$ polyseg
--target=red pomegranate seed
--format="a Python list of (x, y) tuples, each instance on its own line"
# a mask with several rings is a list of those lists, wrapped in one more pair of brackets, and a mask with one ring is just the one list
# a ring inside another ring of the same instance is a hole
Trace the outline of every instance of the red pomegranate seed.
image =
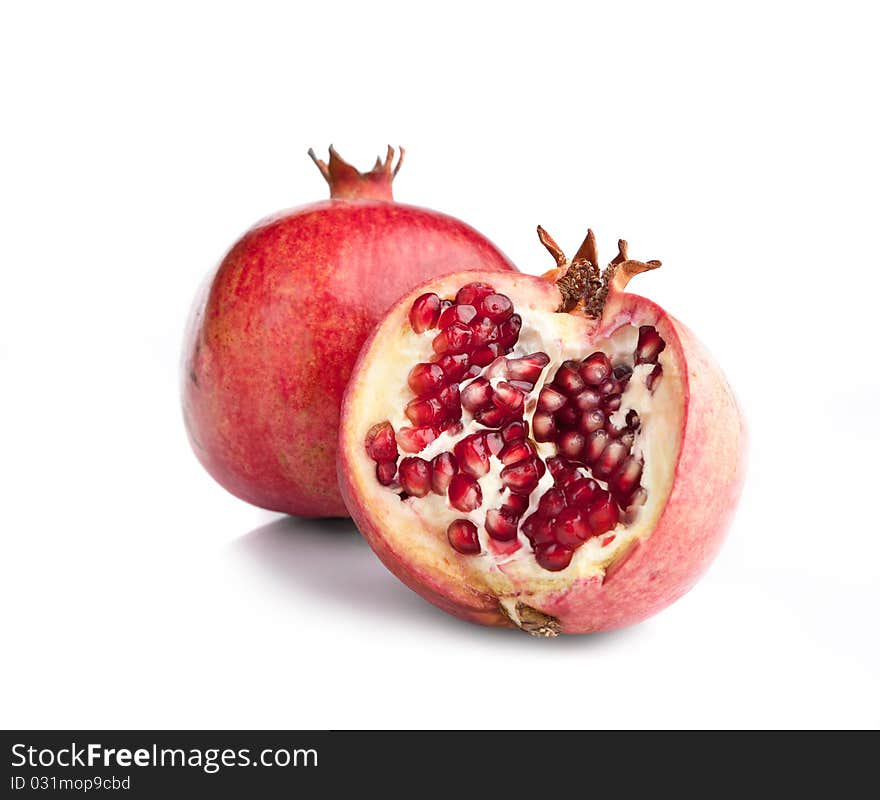
[(606, 397), (603, 402), (603, 410), (608, 414), (614, 413), (621, 408), (621, 394), (613, 394)]
[(484, 368), (490, 364), (504, 352), (504, 349), (498, 342), (478, 347), (470, 354), (472, 363)]
[(484, 297), (481, 302), (481, 309), (484, 314), (492, 320), (496, 322), (502, 322), (509, 318), (513, 312), (513, 302), (505, 295), (495, 293)]
[(433, 293), (427, 293), (418, 297), (414, 302), (409, 315), (410, 323), (414, 332), (421, 333), (436, 326), (440, 315), (441, 309), (440, 297)]
[(479, 483), (473, 478), (460, 472), (451, 479), (448, 491), (449, 503), (456, 509), (463, 512), (473, 511), (482, 504), (482, 492)]
[(532, 427), (535, 440), (539, 442), (545, 442), (554, 440), (557, 432), (557, 427), (554, 419), (550, 413), (538, 411), (533, 417), (532, 422)]
[(512, 348), (517, 342), (522, 325), (522, 318), (517, 314), (513, 314), (509, 319), (502, 323), (499, 328), (499, 344), (506, 348)]
[(611, 543), (616, 537), (615, 533), (605, 537), (601, 541), (602, 548)]
[(598, 408), (602, 402), (602, 396), (599, 392), (592, 388), (587, 388), (570, 400), (571, 404), (580, 411), (583, 412)]
[(572, 396), (579, 394), (585, 388), (585, 384), (578, 371), (579, 365), (577, 362), (569, 360), (564, 362), (559, 368), (554, 379), (554, 383), (565, 395)]
[(398, 451), (393, 428), (390, 422), (386, 421), (372, 426), (365, 437), (365, 447), (370, 458), (376, 462), (397, 461)]
[(570, 563), (574, 552), (569, 548), (555, 542), (551, 542), (546, 544), (540, 544), (535, 547), (535, 556), (537, 561), (540, 566), (549, 571), (560, 571), (566, 568)]
[(654, 391), (657, 387), (662, 377), (662, 368), (659, 364), (654, 366), (650, 374), (646, 378), (646, 386), (650, 391)]
[(586, 445), (584, 449), (584, 458), (588, 464), (593, 464), (601, 455), (605, 448), (606, 444), (609, 440), (609, 436), (605, 430), (600, 429), (594, 431), (588, 435)]
[(457, 463), (461, 471), (476, 477), (481, 477), (488, 473), (490, 465), (489, 454), (484, 436), (480, 434), (471, 434), (455, 444), (454, 451)]
[(481, 547), (476, 526), (468, 520), (463, 519), (453, 520), (448, 527), (447, 532), (448, 540), (451, 546), (458, 552), (467, 555), (477, 554), (481, 551)]
[(503, 504), (503, 507), (509, 510), (513, 515), (520, 516), (529, 508), (529, 500), (528, 496), (521, 495), (513, 493), (508, 493)]
[(559, 453), (573, 460), (580, 460), (582, 455), (586, 440), (583, 434), (575, 430), (570, 430), (562, 433), (559, 438), (557, 444)]
[(415, 497), (424, 497), (431, 489), (431, 468), (428, 462), (418, 457), (407, 457), (401, 461), (399, 469), (399, 482), (406, 493)]
[(471, 343), (473, 347), (480, 347), (496, 341), (499, 333), (497, 326), (494, 322), (487, 317), (478, 317), (469, 324), (473, 333)]
[(533, 547), (543, 544), (553, 542), (551, 523), (549, 519), (545, 519), (536, 514), (532, 514), (523, 521), (521, 528), (522, 532), (529, 540)]
[(501, 541), (509, 541), (515, 539), (517, 534), (518, 517), (505, 508), (499, 509), (492, 509), (487, 512), (485, 523), (486, 530), (492, 538)]
[(643, 466), (641, 461), (631, 455), (622, 462), (617, 470), (609, 480), (609, 487), (612, 491), (617, 499), (628, 499), (639, 483), (642, 473)]
[(533, 458), (506, 466), (501, 470), (500, 477), (503, 485), (511, 491), (523, 494), (530, 494), (537, 486), (541, 476), (539, 463), (543, 466), (537, 458)]
[(632, 376), (633, 368), (626, 364), (619, 364), (613, 368), (612, 374), (615, 380), (622, 384), (626, 384)]
[(566, 500), (563, 492), (555, 488), (551, 488), (546, 491), (539, 501), (538, 508), (536, 513), (540, 516), (546, 519), (551, 520), (555, 519), (566, 507)]
[(577, 426), (580, 415), (576, 408), (567, 405), (556, 412), (555, 417), (558, 427), (563, 428), (572, 428)]
[(595, 409), (582, 414), (581, 416), (578, 428), (583, 434), (587, 435), (604, 427), (606, 420), (604, 412), (599, 409)]
[(539, 411), (545, 411), (551, 413), (555, 412), (564, 406), (567, 401), (565, 396), (549, 386), (545, 386), (540, 393), (538, 399), (537, 407)]
[(502, 430), (502, 436), (505, 442), (519, 441), (527, 438), (529, 428), (528, 423), (523, 420), (514, 420), (506, 425)]
[(523, 440), (518, 440), (506, 445), (498, 454), (501, 461), (505, 466), (518, 463), (536, 454), (534, 448), (529, 442)]
[(396, 462), (392, 461), (385, 462), (380, 462), (376, 464), (376, 474), (378, 482), (383, 486), (387, 486), (393, 483), (396, 474), (397, 468)]
[(631, 430), (628, 425), (626, 419), (615, 421), (619, 414), (615, 414), (608, 417), (605, 427), (606, 431), (614, 438), (620, 438), (625, 433)]
[(440, 329), (445, 329), (457, 322), (468, 326), (477, 315), (477, 311), (475, 307), (471, 305), (454, 305), (442, 312), (439, 318), (437, 325)]
[(484, 378), (476, 378), (464, 387), (460, 393), (460, 400), (463, 407), (472, 413), (491, 406), (493, 390), (489, 381)]
[(610, 361), (605, 353), (599, 352), (595, 352), (582, 361), (579, 371), (581, 378), (590, 386), (599, 386), (605, 382), (612, 373), (612, 367)]
[(410, 401), (405, 408), (405, 413), (408, 419), (416, 426), (434, 425), (444, 421), (447, 417), (446, 411), (438, 399), (434, 398), (430, 398), (426, 400), (418, 399)]
[(587, 478), (579, 477), (565, 484), (564, 491), (566, 499), (570, 505), (585, 507), (591, 500), (599, 488), (598, 484), (593, 479)]
[(516, 359), (512, 359), (508, 362), (509, 376), (511, 380), (517, 380), (526, 382), (534, 385), (538, 380), (544, 368), (550, 360), (548, 355), (542, 352), (538, 352)]
[(592, 471), (597, 478), (606, 479), (615, 471), (627, 455), (628, 451), (626, 444), (619, 440), (611, 440), (607, 444), (598, 460), (592, 465)]
[(445, 355), (436, 362), (442, 369), (447, 380), (452, 381), (460, 381), (465, 375), (470, 363), (468, 354), (466, 353)]
[(487, 449), (491, 455), (499, 455), (504, 446), (504, 440), (500, 431), (494, 430), (493, 431), (489, 431), (484, 434)]
[(477, 412), (474, 416), (474, 420), (487, 427), (500, 427), (506, 420), (510, 418), (511, 414), (506, 408), (492, 406), (494, 407)]
[(436, 397), (447, 412), (447, 416), (451, 416), (455, 418), (460, 418), (461, 414), (461, 408), (459, 387), (455, 383), (442, 388)]
[(441, 330), (434, 339), (431, 346), (438, 355), (462, 353), (466, 351), (469, 345), (472, 334), (469, 327), (459, 322), (455, 322), (445, 329)]
[(512, 414), (518, 415), (523, 411), (525, 398), (523, 393), (505, 381), (500, 381), (495, 388), (493, 395), (493, 401), (496, 406), (502, 406)]
[(397, 442), (401, 449), (410, 453), (418, 453), (437, 438), (439, 431), (436, 427), (404, 427), (399, 430), (397, 434)]
[(456, 460), (452, 453), (448, 452), (443, 452), (434, 458), (431, 462), (431, 487), (433, 492), (442, 496), (447, 493), (451, 480), (458, 470)]
[(456, 303), (478, 306), (483, 298), (494, 293), (494, 288), (488, 284), (481, 282), (474, 282), (465, 285), (459, 289), (456, 295)]
[(485, 378), (492, 379), (497, 378), (506, 379), (509, 377), (508, 364), (508, 360), (502, 357), (498, 357), (488, 366), (483, 374)]
[(408, 378), (408, 384), (410, 388), (416, 396), (421, 397), (427, 396), (433, 394), (441, 388), (444, 378), (444, 373), (441, 367), (435, 363), (420, 363), (415, 365), (410, 372)]
[(575, 467), (568, 467), (559, 474), (554, 480), (556, 486), (564, 490), (568, 488), (572, 483), (580, 479), (581, 475)]
[(458, 420), (448, 420), (438, 425), (438, 432), (443, 433), (441, 432), (449, 431), (450, 435), (458, 435), (463, 429), (463, 424)]
[(553, 535), (556, 541), (570, 548), (576, 548), (592, 534), (584, 512), (575, 507), (566, 507), (557, 517), (552, 527)]
[(638, 341), (635, 352), (635, 364), (650, 363), (656, 363), (658, 356), (665, 348), (665, 343), (653, 326), (641, 326), (639, 329)]
[(607, 492), (600, 490), (591, 502), (587, 509), (586, 518), (593, 535), (599, 535), (612, 529), (617, 525), (619, 518), (618, 507)]
[(570, 468), (571, 466), (567, 460), (559, 456), (554, 456), (547, 459), (546, 465), (554, 479), (555, 480), (566, 470)]

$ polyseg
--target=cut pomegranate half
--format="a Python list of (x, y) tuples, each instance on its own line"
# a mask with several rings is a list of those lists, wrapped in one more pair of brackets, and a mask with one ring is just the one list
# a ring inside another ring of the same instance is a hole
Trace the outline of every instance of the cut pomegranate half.
[(662, 608), (688, 589), (716, 551), (739, 493), (742, 474), (743, 433), (739, 412), (725, 380), (690, 332), (651, 301), (622, 291), (631, 276), (660, 265), (628, 260), (625, 243), (604, 273), (598, 273), (592, 233), (570, 264), (545, 232), (538, 230), (560, 266), (544, 277), (460, 273), (424, 285), (392, 309), (361, 354), (346, 395), (340, 444), (340, 479), (350, 512), (382, 560), (415, 590), (452, 613), (487, 624), (512, 624), (542, 634), (601, 630), (635, 622)]

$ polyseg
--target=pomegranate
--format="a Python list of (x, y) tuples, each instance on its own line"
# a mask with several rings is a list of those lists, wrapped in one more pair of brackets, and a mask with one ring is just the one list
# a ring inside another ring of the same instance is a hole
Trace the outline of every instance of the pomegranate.
[(369, 172), (361, 173), (343, 161), (332, 147), (326, 164), (309, 151), (329, 185), (332, 199), (288, 211), (258, 223), (235, 244), (218, 267), (205, 298), (197, 303), (186, 345), (183, 396), (184, 415), (190, 441), (200, 461), (220, 484), (242, 499), (271, 510), (312, 517), (347, 515), (337, 484), (335, 462), (339, 410), (343, 391), (361, 345), (391, 304), (417, 283), (466, 265), (489, 272), (514, 269), (504, 255), (474, 229), (454, 218), (429, 210), (393, 203), (392, 184), (405, 152), (393, 167), (394, 149)]
[(515, 626), (537, 635), (602, 631), (636, 623), (660, 610), (688, 591), (716, 554), (739, 497), (744, 473), (745, 430), (736, 402), (724, 377), (692, 333), (653, 301), (623, 291), (631, 277), (661, 264), (628, 259), (626, 242), (620, 241), (618, 255), (600, 273), (592, 231), (570, 263), (541, 227), (539, 237), (556, 259), (557, 267), (542, 277), (508, 273), (462, 272), (425, 283), (391, 309), (360, 354), (344, 399), (339, 444), (339, 480), (351, 515), (385, 565), (420, 595), (452, 614), (484, 625)]

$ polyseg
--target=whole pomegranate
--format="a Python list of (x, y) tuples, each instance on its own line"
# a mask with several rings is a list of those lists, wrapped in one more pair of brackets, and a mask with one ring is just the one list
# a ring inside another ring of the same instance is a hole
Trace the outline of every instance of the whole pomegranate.
[(726, 380), (691, 332), (652, 301), (623, 291), (631, 276), (661, 264), (630, 260), (623, 240), (613, 261), (600, 273), (592, 231), (571, 263), (540, 227), (539, 235), (558, 263), (544, 278), (510, 273), (463, 272), (427, 282), (394, 305), (361, 353), (343, 402), (339, 455), (340, 482), (351, 516), (386, 566), (423, 597), (454, 615), (487, 625), (515, 626), (537, 635), (602, 631), (635, 623), (661, 610), (688, 590), (716, 554), (740, 494), (744, 471), (745, 430), (736, 402)]
[(204, 298), (197, 302), (186, 341), (183, 401), (185, 422), (193, 449), (206, 469), (224, 487), (242, 499), (271, 510), (312, 517), (347, 515), (337, 484), (335, 462), (340, 401), (360, 347), (391, 304), (418, 282), (467, 266), (490, 272), (514, 268), (496, 247), (467, 224), (434, 211), (398, 204), (392, 201), (392, 183), (405, 153), (393, 168), (394, 149), (368, 173), (361, 173), (340, 158), (332, 146), (327, 164), (310, 153), (330, 186), (331, 199), (285, 212), (258, 223), (237, 242), (221, 262)]

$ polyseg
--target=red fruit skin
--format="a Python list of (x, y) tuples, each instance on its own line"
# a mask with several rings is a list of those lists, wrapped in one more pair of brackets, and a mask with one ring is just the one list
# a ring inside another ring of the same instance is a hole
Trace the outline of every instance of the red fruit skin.
[[(748, 442), (744, 421), (731, 388), (712, 358), (690, 330), (650, 300), (625, 292), (602, 318), (608, 322), (594, 333), (594, 339), (606, 334), (624, 322), (654, 325), (666, 343), (689, 368), (684, 376), (684, 410), (682, 437), (672, 491), (650, 537), (632, 547), (607, 569), (602, 578), (578, 579), (561, 590), (527, 597), (528, 605), (555, 618), (559, 632), (571, 634), (601, 632), (635, 624), (655, 614), (685, 594), (703, 574), (720, 549), (742, 491)], [(448, 564), (446, 571), (422, 567), (406, 551), (393, 548), (371, 507), (370, 494), (355, 481), (355, 451), (343, 445), (339, 451), (339, 484), (356, 525), (387, 568), (416, 593), (448, 613), (477, 624), (512, 628), (513, 624), (493, 593), (471, 585)], [(371, 348), (381, 332), (378, 328), (365, 344), (343, 402), (340, 444), (346, 443), (346, 419), (357, 400), (360, 365), (372, 357)], [(500, 292), (511, 282), (534, 282), (535, 304), (553, 308), (559, 302), (557, 289), (546, 280), (523, 275), (495, 280)], [(426, 285), (403, 299), (386, 316), (404, 317), (415, 296), (429, 289)], [(481, 280), (478, 275), (467, 275), (454, 283)]]
[[(363, 341), (397, 298), (421, 281), (471, 265), (490, 271), (515, 269), (505, 256), (471, 226), (441, 213), (391, 202), (390, 173), (384, 187), (378, 187), (374, 172), (357, 179), (347, 172), (332, 193), (355, 199), (333, 199), (287, 211), (256, 224), (232, 248), (219, 265), (204, 299), (196, 303), (185, 345), (183, 399), (184, 421), (194, 452), (209, 473), (231, 493), (260, 507), (305, 517), (349, 516), (338, 489), (335, 465), (339, 411), (343, 392)], [(358, 200), (359, 185), (369, 200)]]

